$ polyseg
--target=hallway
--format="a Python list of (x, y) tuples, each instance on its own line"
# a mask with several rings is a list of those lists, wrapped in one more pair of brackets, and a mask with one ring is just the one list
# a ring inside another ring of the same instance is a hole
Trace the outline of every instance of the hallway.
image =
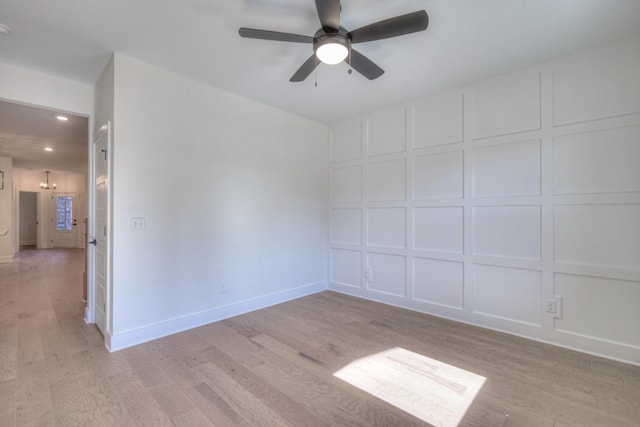
[(84, 324), (84, 305), (82, 301), (82, 264), (84, 260), (84, 251), (80, 249), (63, 249), (37, 250), (28, 248), (15, 255), (14, 263), (0, 264), (0, 425), (6, 426), (32, 424), (53, 425), (54, 413), (70, 409), (84, 411), (87, 388), (81, 385), (81, 378), (91, 374), (95, 356), (109, 357), (102, 343), (102, 336), (95, 326)]

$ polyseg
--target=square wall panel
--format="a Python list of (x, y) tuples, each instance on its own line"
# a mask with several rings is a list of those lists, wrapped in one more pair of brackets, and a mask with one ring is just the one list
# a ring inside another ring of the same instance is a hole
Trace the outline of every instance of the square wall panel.
[(557, 126), (631, 114), (640, 112), (640, 48), (632, 52), (628, 50), (598, 57), (588, 62), (575, 63), (567, 67), (555, 69), (553, 75), (554, 124)]
[(492, 256), (528, 260), (540, 260), (541, 252), (541, 206), (485, 206), (473, 208), (474, 240), (474, 255)]
[(361, 166), (350, 166), (352, 167), (334, 168), (331, 172), (331, 198), (333, 202), (356, 202), (362, 200), (362, 170)]
[(368, 253), (368, 265), (371, 270), (371, 280), (368, 286), (368, 290), (396, 296), (406, 296), (406, 259), (404, 256), (375, 253)]
[(555, 283), (555, 294), (562, 297), (562, 318), (556, 320), (556, 330), (603, 340), (616, 342), (640, 348), (640, 334), (638, 328), (640, 324), (640, 311), (637, 306), (640, 299), (640, 282), (628, 281), (564, 274), (556, 274), (554, 279)]
[(398, 109), (374, 114), (368, 119), (368, 156), (377, 156), (387, 154), (403, 152), (406, 150), (406, 122), (404, 109)]
[(367, 200), (372, 201), (404, 201), (406, 197), (406, 161), (403, 159), (394, 160), (379, 162), (372, 162), (368, 164), (367, 187)]
[(593, 132), (576, 134), (554, 138), (554, 194), (568, 194), (640, 192), (640, 125)]
[(640, 204), (604, 204), (602, 205), (561, 205), (555, 207), (554, 235), (555, 262), (617, 268), (640, 269)]
[(473, 302), (474, 312), (491, 316), (539, 326), (541, 322), (542, 307), (541, 302), (541, 271), (484, 265), (474, 265), (473, 288)]
[(541, 161), (540, 140), (498, 145), (473, 150), (473, 192), (475, 197), (533, 196), (541, 195)]
[(361, 121), (356, 120), (335, 124), (331, 130), (331, 162), (337, 162), (360, 159), (362, 156), (362, 126)]
[(413, 265), (413, 285), (414, 299), (416, 300), (462, 309), (463, 307), (463, 263), (422, 258), (414, 258)]
[(360, 288), (362, 284), (363, 269), (362, 266), (362, 253), (359, 251), (336, 249), (331, 249), (331, 281), (338, 284)]
[(402, 249), (406, 249), (406, 210), (403, 208), (373, 208), (367, 210), (367, 216), (368, 220), (367, 227), (367, 244), (370, 246)]
[(450, 253), (463, 253), (463, 219), (464, 207), (425, 207), (425, 208), (414, 208), (414, 220), (413, 235), (414, 249)]
[(438, 198), (463, 198), (463, 151), (448, 152), (418, 156), (414, 157), (414, 169), (413, 173), (414, 195), (414, 200), (422, 200)]
[(476, 91), (472, 95), (472, 101), (474, 132), (473, 139), (480, 139), (537, 130), (541, 128), (541, 117), (540, 74), (532, 74), (508, 82), (491, 85)]
[(455, 95), (435, 99), (431, 99), (414, 106), (412, 109), (413, 115), (413, 123), (414, 145), (416, 149), (440, 145), (462, 142), (464, 138), (463, 135), (463, 99), (462, 95)]
[(331, 242), (334, 243), (356, 245), (362, 245), (362, 211), (359, 209), (331, 209)]

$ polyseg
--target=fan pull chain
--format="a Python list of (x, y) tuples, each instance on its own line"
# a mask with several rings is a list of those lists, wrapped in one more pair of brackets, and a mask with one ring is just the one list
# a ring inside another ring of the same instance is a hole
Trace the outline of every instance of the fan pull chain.
[(317, 75), (318, 77), (318, 60), (316, 56), (315, 62), (316, 66), (314, 70), (315, 84), (316, 89), (318, 86), (318, 80)]
[(351, 54), (351, 47), (349, 44), (348, 57), (348, 66), (349, 64), (348, 74), (350, 75), (352, 74), (351, 59), (352, 61)]

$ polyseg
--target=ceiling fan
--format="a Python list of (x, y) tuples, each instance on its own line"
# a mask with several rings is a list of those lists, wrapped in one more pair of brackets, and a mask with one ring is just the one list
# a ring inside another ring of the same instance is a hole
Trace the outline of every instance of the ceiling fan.
[(351, 47), (352, 44), (380, 40), (426, 30), (428, 23), (428, 14), (423, 10), (387, 19), (350, 31), (340, 25), (340, 15), (341, 9), (340, 0), (315, 0), (317, 12), (322, 26), (313, 36), (309, 36), (273, 31), (248, 28), (239, 28), (240, 37), (267, 40), (313, 44), (314, 54), (308, 59), (303, 64), (290, 79), (291, 82), (302, 82), (313, 72), (320, 62), (331, 64), (337, 64), (345, 60), (357, 71), (370, 80), (380, 77), (384, 71), (369, 59)]

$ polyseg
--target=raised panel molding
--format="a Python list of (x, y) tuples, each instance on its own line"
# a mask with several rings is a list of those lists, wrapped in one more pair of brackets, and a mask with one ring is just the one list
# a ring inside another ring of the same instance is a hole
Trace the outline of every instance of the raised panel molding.
[(414, 200), (420, 200), (444, 198), (463, 198), (463, 151), (454, 151), (448, 152), (424, 155), (418, 155), (414, 157), (413, 174), (413, 196)]
[(482, 148), (478, 148), (473, 151), (473, 193), (475, 197), (537, 196), (541, 194), (541, 161), (540, 140), (534, 140), (507, 144), (495, 145)]
[(574, 134), (554, 138), (554, 194), (574, 194), (640, 192), (640, 126), (631, 126), (586, 133)]
[(367, 172), (367, 201), (403, 201), (406, 197), (406, 163), (405, 159), (369, 162)]
[(438, 260), (416, 257), (413, 261), (413, 296), (414, 300), (441, 305), (458, 309), (463, 309), (463, 304), (464, 283), (463, 276), (464, 264), (461, 262)]
[(404, 109), (397, 109), (375, 114), (368, 120), (368, 157), (377, 156), (387, 154), (402, 152), (406, 151), (406, 115)]
[(462, 254), (464, 249), (463, 238), (463, 221), (464, 207), (423, 207), (414, 209), (413, 245), (413, 249), (418, 250)]
[(406, 249), (406, 210), (403, 208), (373, 208), (367, 210), (367, 244), (370, 246), (397, 249)]
[[(634, 347), (640, 351), (640, 334), (637, 329), (640, 324), (640, 310), (638, 310), (638, 301), (640, 301), (640, 282), (618, 280), (586, 276), (562, 274), (554, 274), (554, 292), (563, 298), (562, 310), (564, 316), (556, 321), (555, 329), (567, 333), (608, 341), (613, 341)], [(618, 325), (611, 329), (611, 324)]]
[(331, 249), (331, 281), (338, 284), (348, 286), (361, 288), (362, 283), (362, 256), (360, 251), (337, 249)]
[(541, 324), (541, 271), (483, 265), (473, 265), (473, 312), (490, 316), (537, 326)]
[(351, 167), (334, 168), (331, 172), (331, 198), (332, 202), (357, 202), (362, 200), (362, 166), (349, 166)]
[(491, 206), (473, 207), (473, 214), (474, 240), (473, 254), (527, 260), (541, 260), (541, 206), (528, 206)]
[(509, 81), (484, 87), (473, 92), (472, 96), (473, 120), (473, 139), (481, 139), (530, 131), (539, 130), (541, 126), (541, 97), (540, 74), (536, 73)]
[(362, 213), (361, 209), (331, 209), (331, 220), (330, 229), (331, 243), (354, 245), (360, 246), (362, 243)]
[(413, 117), (413, 134), (414, 148), (418, 149), (427, 147), (463, 142), (463, 97), (460, 93), (455, 95), (426, 100), (413, 106), (411, 110)]
[(354, 120), (341, 123), (333, 126), (331, 132), (331, 162), (338, 162), (361, 159), (362, 155), (362, 123), (358, 120)]
[(554, 216), (555, 237), (554, 242), (555, 261), (561, 263), (620, 268), (640, 271), (640, 204), (602, 204), (600, 205), (560, 205), (555, 207)]
[(635, 45), (635, 49), (628, 49), (600, 55), (590, 60), (557, 67), (553, 70), (553, 109), (555, 126), (559, 126), (631, 114), (640, 113), (640, 47)]
[[(631, 41), (581, 54), (358, 118), (332, 126), (332, 143), (351, 141), (332, 148), (331, 181), (330, 287), (341, 292), (640, 365), (640, 337), (632, 327), (640, 322), (640, 208), (640, 37)], [(560, 296), (560, 313), (546, 313), (546, 301)], [(354, 142), (359, 131), (360, 151)]]
[(368, 253), (367, 262), (371, 274), (367, 289), (375, 292), (402, 297), (406, 296), (406, 257), (399, 255), (393, 255), (381, 253)]

